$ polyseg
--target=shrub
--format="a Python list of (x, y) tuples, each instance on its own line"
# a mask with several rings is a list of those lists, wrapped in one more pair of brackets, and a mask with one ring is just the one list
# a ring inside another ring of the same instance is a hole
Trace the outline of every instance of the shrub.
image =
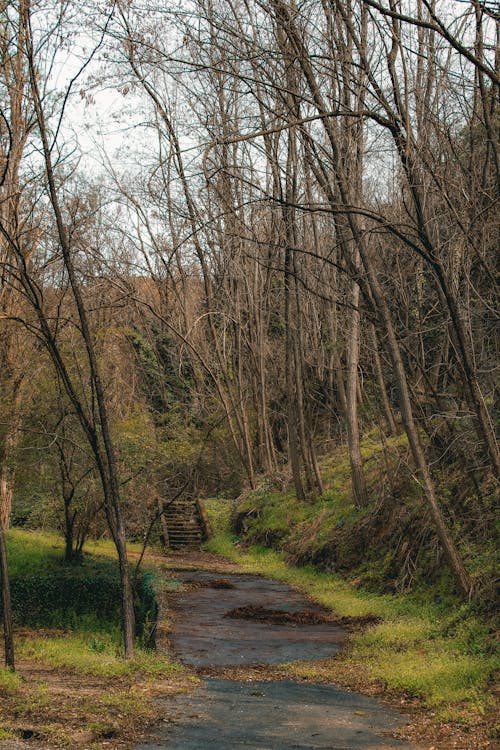
[[(9, 551), (12, 560), (11, 593), (14, 620), (16, 624), (32, 627), (103, 629), (119, 624), (121, 608), (121, 586), (116, 562), (104, 557), (86, 556), (80, 565), (65, 564), (62, 559), (62, 551), (47, 543), (45, 538), (40, 539), (41, 535), (22, 534), (16, 532)], [(136, 633), (149, 642), (156, 622), (157, 610), (153, 572), (144, 572), (136, 577), (134, 603), (136, 614)]]

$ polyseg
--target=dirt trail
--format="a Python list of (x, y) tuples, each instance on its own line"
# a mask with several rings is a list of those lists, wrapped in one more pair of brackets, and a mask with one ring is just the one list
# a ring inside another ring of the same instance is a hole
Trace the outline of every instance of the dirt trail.
[(174, 710), (170, 701), (168, 716), (154, 738), (136, 749), (201, 750), (211, 747), (224, 750), (416, 750), (416, 746), (391, 736), (394, 731), (406, 723), (406, 717), (374, 700), (322, 684), (307, 684), (274, 678), (271, 665), (264, 680), (251, 679), (252, 667), (294, 661), (310, 661), (332, 657), (342, 646), (346, 634), (334, 619), (329, 623), (326, 611), (286, 585), (259, 577), (218, 571), (173, 571), (179, 588), (170, 595), (171, 619), (170, 641), (174, 653), (185, 663), (205, 675), (211, 675), (196, 692), (174, 698)]

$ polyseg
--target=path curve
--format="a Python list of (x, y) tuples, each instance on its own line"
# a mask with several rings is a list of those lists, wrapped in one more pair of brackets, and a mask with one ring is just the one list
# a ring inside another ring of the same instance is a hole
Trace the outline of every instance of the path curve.
[(179, 591), (171, 596), (172, 629), (171, 642), (174, 653), (186, 664), (201, 671), (211, 667), (216, 676), (204, 680), (201, 688), (191, 693), (176, 697), (168, 707), (168, 715), (152, 740), (140, 746), (137, 750), (203, 750), (213, 748), (220, 750), (416, 750), (416, 746), (390, 736), (396, 729), (407, 723), (407, 718), (376, 700), (337, 689), (333, 686), (284, 681), (232, 680), (217, 676), (217, 668), (226, 676), (228, 667), (249, 666), (328, 658), (339, 650), (346, 635), (335, 623), (306, 624), (286, 623), (274, 624), (227, 617), (228, 612), (242, 606), (251, 605), (290, 613), (307, 611), (322, 614), (323, 610), (287, 585), (256, 576), (198, 571), (172, 573), (178, 579)]
[(322, 624), (271, 624), (248, 619), (236, 619), (225, 616), (231, 610), (250, 605), (292, 614), (303, 611), (324, 615), (324, 609), (308, 600), (298, 592), (285, 584), (253, 575), (240, 574), (220, 575), (205, 571), (184, 572), (174, 574), (184, 583), (186, 590), (172, 598), (172, 627), (171, 642), (174, 652), (185, 664), (195, 667), (218, 667), (272, 664), (323, 659), (334, 655), (341, 647), (345, 638), (345, 631), (334, 623)]

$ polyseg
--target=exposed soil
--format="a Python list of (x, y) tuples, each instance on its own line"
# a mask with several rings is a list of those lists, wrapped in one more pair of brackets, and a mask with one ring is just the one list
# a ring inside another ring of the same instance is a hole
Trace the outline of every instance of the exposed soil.
[(256, 605), (245, 605), (229, 611), (223, 616), (235, 619), (248, 619), (273, 624), (287, 623), (306, 624), (335, 623), (345, 629), (353, 631), (363, 629), (381, 622), (382, 618), (370, 614), (354, 617), (337, 617), (325, 608), (324, 612), (308, 609), (304, 609), (294, 612), (272, 609)]
[[(113, 750), (131, 747), (137, 743), (157, 717), (157, 711), (153, 703), (159, 697), (163, 698), (193, 688), (193, 683), (185, 674), (176, 678), (148, 680), (135, 677), (116, 677), (109, 679), (74, 673), (67, 669), (47, 667), (33, 660), (18, 657), (16, 668), (23, 681), (20, 690), (10, 694), (6, 691), (0, 691), (0, 726), (16, 733), (17, 739), (0, 741), (1, 750), (49, 750), (54, 747), (76, 750), (90, 747)], [(50, 637), (61, 637), (61, 631), (50, 631)], [(23, 628), (23, 637), (28, 637), (29, 631)], [(39, 630), (33, 633), (38, 637)]]
[(256, 605), (247, 605), (232, 609), (224, 614), (225, 618), (255, 620), (255, 621), (273, 624), (291, 623), (300, 624), (315, 624), (331, 622), (332, 618), (325, 614), (307, 609), (303, 609), (295, 612), (287, 612), (282, 610), (270, 609)]

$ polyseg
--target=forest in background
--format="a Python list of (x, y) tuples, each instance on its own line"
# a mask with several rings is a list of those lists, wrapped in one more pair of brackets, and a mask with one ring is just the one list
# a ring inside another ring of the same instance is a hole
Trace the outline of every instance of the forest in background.
[[(406, 524), (399, 535), (408, 542), (405, 564), (411, 569), (423, 540), (447, 566), (462, 596), (492, 604), (494, 516), (499, 464), (495, 422), (498, 418), (496, 254), (498, 250), (499, 106), (499, 19), (493, 3), (375, 0), (237, 1), (194, 0), (166, 10), (144, 2), (2, 2), (0, 9), (0, 366), (1, 530), (13, 525), (59, 529), (65, 535), (67, 559), (78, 558), (85, 536), (111, 535), (120, 563), (126, 654), (133, 653), (134, 617), (125, 541), (142, 538), (161, 504), (185, 496), (228, 496), (291, 487), (296, 500), (307, 505), (329, 497), (322, 461), (347, 446), (350, 502), (358, 510), (383, 508), (394, 517), (416, 492), (425, 536)], [(385, 464), (374, 481), (362, 445), (367, 436), (379, 445)], [(97, 122), (94, 132), (84, 127), (87, 114)]]

